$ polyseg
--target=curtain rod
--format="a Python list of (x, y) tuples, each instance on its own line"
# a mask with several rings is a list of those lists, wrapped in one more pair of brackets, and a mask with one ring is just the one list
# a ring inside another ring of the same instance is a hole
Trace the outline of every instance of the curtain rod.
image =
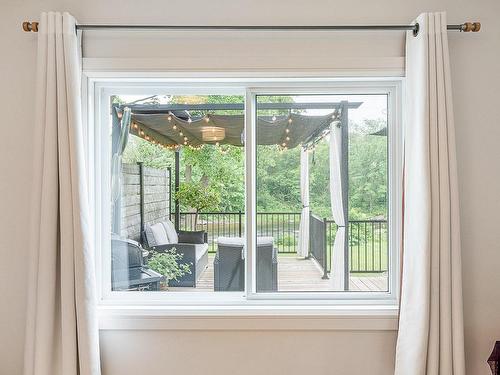
[[(419, 25), (417, 23), (412, 25), (321, 25), (315, 26), (301, 25), (284, 25), (280, 26), (276, 25), (220, 25), (161, 25), (105, 24), (80, 24), (76, 25), (76, 30), (111, 30), (115, 29), (136, 30), (241, 30), (254, 31), (258, 30), (267, 31), (288, 31), (292, 30), (303, 31), (413, 31), (414, 35), (418, 35)], [(478, 32), (481, 28), (480, 22), (466, 22), (461, 24), (447, 25), (447, 30), (465, 32)], [(38, 32), (39, 22), (33, 21), (34, 22), (27, 21), (22, 24), (23, 30), (27, 32)]]

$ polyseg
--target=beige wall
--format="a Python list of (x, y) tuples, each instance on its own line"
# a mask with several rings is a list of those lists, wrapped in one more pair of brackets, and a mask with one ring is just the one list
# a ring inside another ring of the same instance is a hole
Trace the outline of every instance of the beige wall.
[[(32, 93), (34, 84), (35, 36), (20, 32), (20, 24), (25, 19), (35, 19), (41, 10), (68, 10), (82, 22), (107, 22), (219, 24), (279, 24), (406, 23), (422, 11), (447, 10), (450, 21), (481, 20), (485, 29), (478, 35), (452, 35), (450, 40), (456, 121), (462, 220), (466, 352), (468, 374), (489, 374), (485, 362), (495, 339), (500, 339), (500, 231), (498, 227), (500, 180), (500, 130), (498, 108), (500, 80), (499, 64), (500, 54), (500, 2), (496, 0), (432, 0), (328, 1), (270, 0), (162, 1), (108, 0), (66, 1), (2, 0), (0, 7), (0, 102), (2, 106), (1, 126), (0, 235), (1, 262), (0, 267), (0, 374), (20, 374), (22, 365), (26, 293), (28, 289), (24, 276), (27, 265), (27, 224), (29, 220), (29, 209), (32, 130), (34, 126)], [(195, 372), (248, 374), (252, 373), (301, 374), (305, 373), (330, 374), (390, 374), (394, 359), (395, 334), (391, 332), (303, 332), (177, 331), (173, 332), (105, 331), (101, 339), (105, 374), (136, 374), (141, 370), (175, 373), (191, 373)]]

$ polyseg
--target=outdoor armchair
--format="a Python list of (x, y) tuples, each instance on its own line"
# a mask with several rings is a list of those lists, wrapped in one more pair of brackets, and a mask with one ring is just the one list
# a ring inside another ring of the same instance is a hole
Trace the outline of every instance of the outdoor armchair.
[[(218, 242), (217, 253), (214, 262), (214, 291), (244, 291), (245, 275), (244, 239), (239, 237), (219, 237), (217, 241)], [(257, 237), (257, 243), (256, 266), (256, 281), (257, 292), (276, 291), (278, 288), (277, 282), (278, 274), (277, 266), (278, 262), (277, 257), (277, 250), (273, 245), (273, 237)]]

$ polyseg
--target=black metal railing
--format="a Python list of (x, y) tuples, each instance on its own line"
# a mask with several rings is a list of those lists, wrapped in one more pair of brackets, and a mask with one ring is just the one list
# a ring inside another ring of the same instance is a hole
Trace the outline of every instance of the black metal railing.
[[(386, 272), (388, 269), (388, 228), (386, 220), (351, 220), (348, 227), (349, 247), (349, 267), (351, 273), (375, 273)], [(338, 227), (332, 220), (325, 220), (326, 226), (327, 267), (329, 273), (331, 263), (330, 259), (333, 252), (334, 241)]]
[[(350, 273), (374, 273), (387, 271), (388, 264), (387, 225), (387, 220), (351, 220), (349, 224), (348, 232), (349, 240), (349, 257)], [(207, 232), (210, 252), (216, 252), (216, 239), (221, 236), (230, 237), (241, 237), (244, 233), (245, 212), (204, 212), (197, 215), (193, 212), (180, 212), (179, 230), (203, 230)], [(286, 212), (258, 212), (257, 217), (257, 236), (272, 236), (280, 254), (293, 254), (298, 252), (298, 234), (301, 214)], [(330, 273), (332, 255), (337, 226), (333, 220), (323, 219), (311, 213), (310, 226), (310, 255), (314, 257), (323, 269)]]
[[(227, 237), (242, 236), (244, 232), (245, 213), (241, 212), (209, 212), (199, 213), (198, 218), (195, 212), (181, 212), (180, 217), (179, 230), (205, 230), (207, 233), (210, 252), (216, 252), (216, 239), (222, 236)], [(298, 234), (300, 219), (300, 213), (289, 213), (268, 212), (257, 214), (257, 236), (270, 236), (274, 237), (274, 242), (280, 254), (292, 254), (297, 252), (298, 240)]]
[(310, 215), (309, 230), (309, 255), (313, 257), (323, 269), (324, 278), (328, 278), (327, 273), (329, 270), (329, 265), (330, 265), (327, 248), (329, 249), (327, 242), (328, 238), (326, 228), (326, 221), (316, 215), (311, 213)]

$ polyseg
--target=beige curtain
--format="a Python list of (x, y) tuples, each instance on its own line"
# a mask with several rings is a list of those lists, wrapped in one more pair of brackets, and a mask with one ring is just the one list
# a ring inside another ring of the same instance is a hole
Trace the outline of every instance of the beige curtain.
[(92, 244), (85, 165), (84, 161), (81, 113), (81, 74), (80, 43), (76, 34), (74, 18), (67, 13), (62, 14), (50, 12), (41, 14), (38, 38), (37, 81), (36, 86), (36, 117), (32, 125), (35, 133), (35, 160), (33, 185), (34, 197), (32, 215), (34, 219), (31, 243), (30, 295), (29, 299), (25, 359), (25, 375), (98, 375), (100, 371), (98, 332), (95, 308), (94, 254)]
[(407, 119), (404, 132), (405, 140), (404, 245), (401, 304), (395, 371), (396, 375), (465, 375), (463, 330), (461, 260), (456, 157), (451, 91), (450, 67), (445, 13), (430, 13), (420, 15), (416, 21), (421, 27), (416, 38), (410, 31), (407, 36)]

